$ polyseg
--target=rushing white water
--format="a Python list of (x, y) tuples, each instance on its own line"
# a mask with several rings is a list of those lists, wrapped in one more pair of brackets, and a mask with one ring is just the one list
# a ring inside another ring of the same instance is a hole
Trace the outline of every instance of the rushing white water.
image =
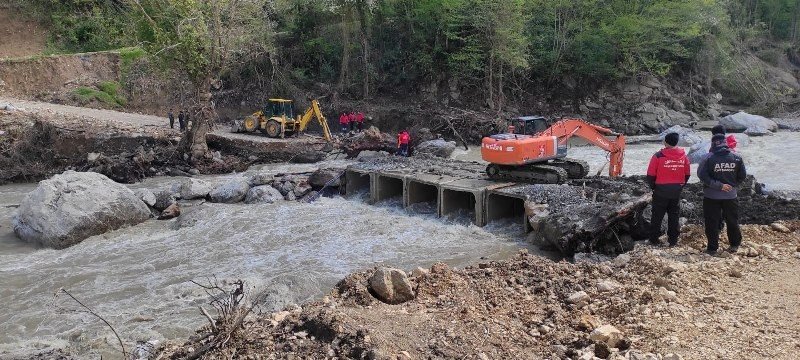
[[(759, 182), (767, 184), (770, 189), (781, 190), (800, 190), (800, 182), (795, 174), (800, 174), (800, 161), (796, 161), (800, 156), (800, 132), (778, 132), (771, 136), (755, 137), (750, 137), (750, 144), (739, 144), (737, 151), (743, 158), (750, 174), (755, 175)], [(625, 154), (623, 171), (624, 175), (645, 175), (651, 155), (663, 147), (660, 143), (641, 143), (628, 145)], [(607, 174), (607, 154), (602, 149), (592, 146), (572, 146), (569, 150), (569, 157), (585, 160), (589, 163), (592, 175), (602, 168), (601, 176)], [(466, 151), (461, 148), (454, 153), (454, 159), (481, 161), (479, 146)], [(696, 170), (698, 165), (694, 164), (691, 182), (697, 182)], [(711, 132), (697, 132), (701, 137), (711, 138)]]
[(321, 296), (348, 273), (382, 264), (409, 270), (442, 260), (457, 267), (476, 262), (482, 257), (503, 258), (525, 246), (519, 224), (497, 224), (484, 228), (443, 221), (431, 215), (411, 215), (396, 205), (369, 206), (360, 199), (323, 198), (313, 203), (283, 202), (259, 205), (201, 204), (186, 208), (180, 220), (153, 221), (91, 238), (64, 250), (36, 249), (16, 239), (11, 232), (10, 218), (14, 209), (5, 206), (16, 204), (34, 185), (0, 186), (0, 305), (0, 354), (47, 346), (65, 347), (82, 356), (96, 357), (97, 353), (113, 354), (114, 337), (100, 322), (86, 313), (66, 313), (59, 308), (77, 309), (63, 296), (54, 304), (53, 295), (62, 286), (110, 321), (127, 341), (186, 337), (203, 322), (196, 306), (209, 302), (205, 292), (189, 280), (203, 282), (212, 275), (221, 280), (243, 279), (251, 287), (269, 292), (268, 306), (275, 309)]

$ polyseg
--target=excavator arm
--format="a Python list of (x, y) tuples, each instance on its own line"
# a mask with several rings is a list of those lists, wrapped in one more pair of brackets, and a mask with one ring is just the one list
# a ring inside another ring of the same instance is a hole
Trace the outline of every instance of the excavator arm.
[(309, 107), (300, 118), (299, 123), (299, 132), (305, 131), (312, 118), (316, 118), (320, 124), (323, 130), (323, 135), (327, 141), (331, 141), (332, 139), (330, 130), (326, 119), (323, 115), (320, 108), (318, 100), (314, 99)]
[[(572, 136), (578, 136), (607, 151), (610, 155), (610, 159), (609, 176), (614, 177), (621, 175), (623, 166), (625, 146), (625, 136), (610, 129), (589, 123), (583, 120), (567, 118), (554, 123), (551, 127), (543, 131), (540, 135), (554, 136), (558, 138), (560, 145), (566, 144)], [(617, 138), (612, 141), (608, 140), (605, 136), (614, 136)]]

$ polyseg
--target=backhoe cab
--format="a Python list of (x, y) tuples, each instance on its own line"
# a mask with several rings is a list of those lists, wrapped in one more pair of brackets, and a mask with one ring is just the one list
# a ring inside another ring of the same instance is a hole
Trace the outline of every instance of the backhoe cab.
[(274, 98), (269, 99), (263, 110), (260, 110), (247, 117), (244, 120), (235, 122), (233, 129), (234, 132), (252, 132), (259, 130), (268, 137), (277, 138), (283, 138), (288, 135), (297, 135), (305, 131), (312, 119), (316, 118), (322, 128), (325, 139), (331, 142), (331, 135), (326, 118), (322, 114), (318, 100), (314, 99), (307, 110), (301, 115), (294, 116), (293, 100)]

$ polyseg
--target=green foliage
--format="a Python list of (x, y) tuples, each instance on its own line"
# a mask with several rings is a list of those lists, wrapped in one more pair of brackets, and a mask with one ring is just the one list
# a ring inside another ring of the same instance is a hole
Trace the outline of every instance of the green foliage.
[(25, 13), (37, 14), (51, 28), (50, 45), (49, 53), (80, 52), (89, 52), (115, 49), (124, 46), (128, 40), (125, 31), (128, 20), (125, 15), (125, 8), (120, 6), (117, 2), (102, 0), (33, 0), (20, 3)]
[(98, 84), (97, 89), (86, 87), (84, 86), (76, 88), (73, 92), (73, 94), (81, 103), (85, 104), (95, 100), (114, 107), (123, 107), (127, 102), (126, 98), (119, 93), (121, 86), (117, 81), (105, 81)]

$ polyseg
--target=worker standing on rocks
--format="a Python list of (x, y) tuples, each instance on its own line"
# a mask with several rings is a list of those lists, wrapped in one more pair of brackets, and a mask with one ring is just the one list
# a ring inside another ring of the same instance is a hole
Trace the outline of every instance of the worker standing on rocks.
[(350, 131), (354, 131), (357, 122), (356, 115), (354, 112), (350, 112), (348, 115), (348, 121), (350, 125)]
[(737, 186), (746, 179), (746, 169), (742, 158), (732, 152), (728, 147), (725, 135), (717, 134), (712, 137), (712, 153), (701, 161), (698, 170), (698, 176), (704, 185), (703, 214), (704, 212), (705, 231), (708, 243), (706, 253), (713, 255), (717, 254), (719, 243), (720, 223), (723, 219), (727, 227), (727, 233), (730, 244), (729, 252), (735, 253), (742, 242), (742, 236), (738, 221), (738, 201)]
[(363, 112), (360, 112), (360, 111), (356, 114), (357, 128), (359, 132), (363, 131), (364, 116)]
[(168, 117), (171, 130), (172, 129), (174, 129), (174, 119), (175, 121), (173, 110), (174, 109), (170, 108), (168, 113)]
[(398, 135), (398, 155), (408, 157), (409, 155), (409, 151), (410, 135), (406, 130), (402, 130)]
[(349, 123), (349, 116), (344, 112), (339, 116), (339, 121), (341, 128), (342, 133), (346, 133), (348, 131)]
[(670, 133), (665, 136), (664, 142), (665, 148), (655, 153), (650, 161), (647, 172), (647, 180), (653, 190), (651, 226), (650, 231), (650, 242), (655, 245), (660, 245), (661, 226), (665, 213), (668, 217), (668, 228), (667, 233), (669, 246), (673, 247), (677, 244), (679, 233), (680, 199), (682, 190), (690, 177), (691, 173), (690, 162), (684, 150), (677, 146), (679, 139), (679, 133)]

